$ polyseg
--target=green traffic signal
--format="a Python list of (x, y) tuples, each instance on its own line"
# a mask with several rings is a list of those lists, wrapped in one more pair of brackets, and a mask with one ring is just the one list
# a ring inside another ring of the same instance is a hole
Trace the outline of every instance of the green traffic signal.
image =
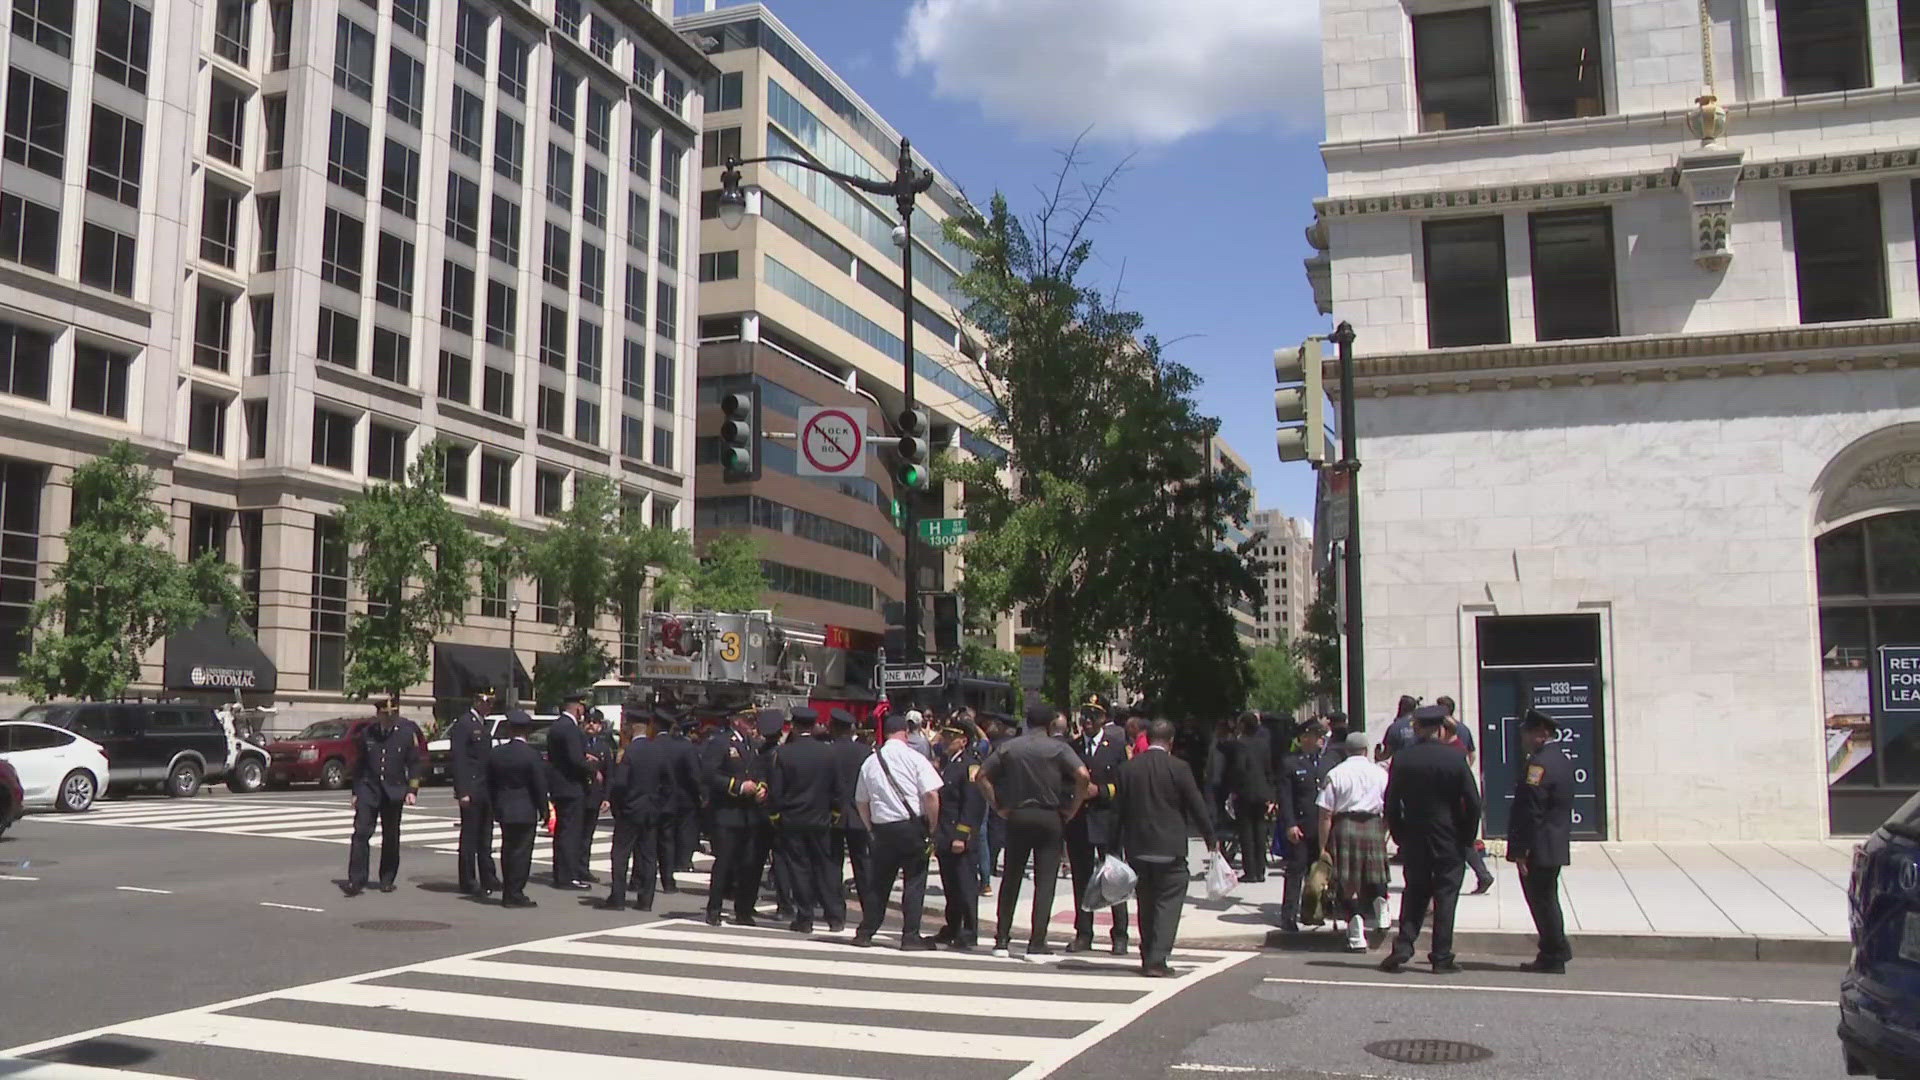
[(897, 474), (898, 479), (901, 484), (914, 490), (922, 490), (927, 487), (929, 480), (929, 472), (925, 466), (912, 463), (902, 464)]

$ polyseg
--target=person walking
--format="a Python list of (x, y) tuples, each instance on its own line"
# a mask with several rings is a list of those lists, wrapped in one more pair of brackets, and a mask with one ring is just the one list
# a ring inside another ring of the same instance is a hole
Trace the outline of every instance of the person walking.
[(546, 818), (549, 798), (547, 765), (525, 739), (533, 727), (532, 717), (523, 710), (515, 710), (507, 719), (508, 741), (495, 749), (488, 759), (487, 780), (492, 812), (501, 830), (502, 907), (530, 908), (538, 905), (524, 893), (530, 877), (535, 830)]
[(657, 715), (650, 721), (648, 737), (631, 740), (622, 759), (613, 767), (607, 789), (607, 806), (614, 818), (609, 895), (595, 906), (603, 910), (625, 910), (629, 868), (639, 885), (635, 906), (640, 911), (652, 911), (658, 854), (662, 849), (659, 832), (670, 819), (681, 777), (675, 772), (692, 768), (689, 760), (672, 752), (661, 734), (663, 727)]
[(884, 722), (884, 740), (862, 766), (855, 788), (855, 806), (872, 834), (872, 877), (869, 884), (872, 906), (864, 909), (852, 945), (869, 947), (884, 918), (887, 898), (897, 876), (902, 880), (902, 924), (900, 950), (923, 951), (934, 947), (920, 932), (933, 823), (939, 819), (942, 778), (929, 761), (907, 743), (909, 724), (906, 718), (889, 716)]
[(1429, 958), (1435, 974), (1459, 973), (1452, 948), (1455, 913), (1466, 865), (1465, 849), (1476, 837), (1483, 805), (1465, 756), (1438, 741), (1444, 726), (1445, 712), (1436, 705), (1417, 708), (1412, 717), (1415, 741), (1395, 753), (1383, 802), (1386, 826), (1402, 852), (1404, 881), (1399, 930), (1390, 954), (1380, 963), (1380, 970), (1392, 973), (1402, 970), (1411, 957), (1429, 906), (1433, 913), (1433, 932)]
[(844, 893), (846, 878), (842, 876), (842, 866), (849, 866), (855, 894), (863, 914), (872, 905), (869, 889), (869, 865), (870, 835), (865, 822), (856, 808), (854, 796), (861, 768), (873, 751), (866, 743), (855, 737), (856, 722), (852, 714), (842, 707), (830, 710), (831, 745), (839, 778), (840, 803), (836, 808), (831, 855), (836, 891)]
[(491, 716), (497, 701), (496, 691), (488, 687), (475, 695), (473, 707), (448, 728), (451, 759), (451, 781), (459, 813), (459, 835), (457, 849), (457, 875), (459, 892), (483, 899), (500, 889), (500, 880), (493, 856), (493, 818), (487, 780), (488, 763), (492, 749)]
[(1316, 800), (1319, 846), (1331, 864), (1331, 887), (1347, 918), (1348, 952), (1366, 952), (1366, 915), (1376, 912), (1374, 930), (1385, 929), (1384, 905), (1390, 883), (1383, 812), (1388, 771), (1370, 759), (1370, 743), (1364, 731), (1349, 732), (1344, 747), (1346, 756), (1327, 773), (1326, 781)]
[(587, 872), (582, 834), (593, 826), (587, 813), (586, 803), (593, 767), (587, 752), (587, 738), (582, 719), (586, 713), (589, 696), (582, 691), (567, 697), (561, 716), (549, 726), (546, 751), (549, 768), (549, 788), (554, 811), (552, 882), (553, 888), (584, 891), (592, 887), (585, 877)]
[[(1075, 937), (1067, 952), (1091, 951), (1094, 937), (1094, 914), (1079, 903), (1096, 869), (1108, 854), (1120, 855), (1115, 781), (1119, 768), (1133, 756), (1134, 737), (1142, 728), (1139, 720), (1116, 709), (1114, 721), (1106, 724), (1094, 739), (1087, 761), (1094, 794), (1081, 814), (1088, 848), (1085, 868), (1077, 863), (1073, 866), (1076, 901), (1074, 909)], [(1110, 939), (1113, 955), (1125, 955), (1128, 951), (1129, 907), (1124, 901), (1113, 906)]]
[(415, 805), (422, 761), (419, 730), (413, 722), (399, 716), (399, 698), (390, 696), (377, 700), (377, 721), (362, 727), (356, 737), (359, 759), (350, 801), (355, 815), (350, 842), (348, 876), (342, 892), (349, 897), (359, 896), (367, 885), (370, 856), (370, 838), (377, 820), (382, 832), (378, 887), (385, 894), (395, 891), (400, 858), (402, 808)]
[(1176, 937), (1189, 877), (1186, 858), (1190, 836), (1201, 835), (1210, 854), (1218, 857), (1207, 806), (1189, 767), (1170, 753), (1176, 726), (1166, 719), (1156, 719), (1147, 725), (1148, 749), (1120, 765), (1114, 775), (1118, 844), (1136, 875), (1142, 975), (1156, 978), (1173, 976), (1169, 961)]
[(975, 741), (984, 737), (957, 718), (943, 727), (939, 768), (942, 779), (938, 825), (934, 835), (934, 845), (945, 901), (944, 924), (933, 940), (957, 951), (970, 951), (978, 946), (978, 906), (980, 879), (974, 848), (985, 841), (978, 826), (986, 802), (977, 782), (981, 762)]
[(1006, 845), (998, 902), (994, 956), (1009, 956), (1013, 922), (1028, 861), (1033, 860), (1034, 891), (1027, 948), (1029, 958), (1051, 954), (1047, 938), (1062, 851), (1065, 823), (1074, 817), (1091, 793), (1090, 772), (1073, 748), (1049, 734), (1054, 722), (1063, 719), (1058, 709), (1036, 705), (1026, 711), (1026, 733), (1008, 741), (983, 767), (978, 781), (993, 812), (1007, 822)]
[(725, 730), (716, 730), (703, 746), (702, 762), (712, 815), (713, 862), (705, 913), (708, 925), (721, 925), (723, 906), (731, 902), (736, 925), (756, 926), (755, 911), (759, 883), (750, 870), (754, 847), (754, 828), (761, 791), (754, 774), (756, 756), (749, 739), (754, 729), (754, 709), (746, 708), (734, 712)]
[(581, 830), (579, 842), (581, 878), (591, 884), (598, 884), (601, 878), (592, 871), (592, 849), (601, 815), (606, 804), (612, 770), (616, 764), (615, 739), (608, 731), (606, 719), (597, 709), (589, 707), (583, 717), (583, 726), (585, 753), (591, 765), (583, 809), (586, 820)]
[[(1439, 741), (1464, 755), (1470, 767), (1475, 764), (1476, 750), (1470, 726), (1459, 721), (1456, 716), (1457, 705), (1450, 696), (1442, 695), (1435, 698), (1435, 705), (1445, 711), (1444, 729)], [(1481, 895), (1492, 889), (1496, 878), (1487, 865), (1484, 845), (1476, 838), (1467, 846), (1467, 864), (1475, 875), (1476, 883), (1471, 895)]]
[(1515, 864), (1538, 935), (1538, 950), (1535, 960), (1519, 965), (1524, 970), (1544, 974), (1563, 974), (1572, 956), (1558, 894), (1559, 873), (1570, 863), (1570, 846), (1575, 778), (1573, 762), (1554, 741), (1559, 729), (1554, 719), (1537, 710), (1528, 709), (1522, 720), (1521, 740), (1528, 757), (1525, 769), (1516, 779), (1507, 835), (1507, 859)]
[(1270, 774), (1270, 749), (1258, 713), (1248, 712), (1239, 717), (1237, 739), (1230, 745), (1226, 769), (1226, 785), (1230, 794), (1242, 864), (1242, 880), (1251, 883), (1265, 881), (1269, 836), (1268, 822), (1276, 809), (1274, 788)]
[(1326, 781), (1326, 765), (1322, 753), (1326, 731), (1317, 721), (1309, 721), (1296, 735), (1298, 750), (1282, 758), (1277, 796), (1278, 826), (1286, 843), (1285, 881), (1280, 927), (1285, 932), (1297, 932), (1301, 898), (1307, 873), (1320, 855), (1316, 802)]
[(814, 912), (817, 907), (830, 932), (840, 933), (846, 921), (845, 897), (838, 874), (830, 867), (832, 814), (840, 801), (839, 774), (833, 748), (815, 734), (819, 714), (810, 707), (799, 707), (790, 711), (791, 735), (772, 760), (768, 774), (768, 806), (779, 831), (779, 849), (792, 893), (794, 916), (788, 929), (797, 933), (812, 933)]

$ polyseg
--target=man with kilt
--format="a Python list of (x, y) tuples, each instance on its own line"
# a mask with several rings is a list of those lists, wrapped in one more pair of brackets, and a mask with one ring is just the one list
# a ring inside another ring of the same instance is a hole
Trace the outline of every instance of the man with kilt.
[(1343, 905), (1348, 917), (1348, 951), (1367, 952), (1366, 917), (1370, 910), (1376, 912), (1374, 930), (1385, 930), (1384, 902), (1389, 884), (1387, 834), (1382, 814), (1388, 778), (1387, 770), (1370, 760), (1368, 740), (1364, 732), (1350, 732), (1345, 741), (1346, 758), (1327, 773), (1325, 785), (1316, 801), (1321, 849), (1332, 866), (1330, 900), (1336, 913)]

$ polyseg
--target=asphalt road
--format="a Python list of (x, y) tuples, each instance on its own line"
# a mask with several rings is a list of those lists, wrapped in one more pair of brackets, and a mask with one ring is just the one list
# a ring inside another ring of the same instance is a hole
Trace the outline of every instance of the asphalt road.
[[(534, 888), (537, 911), (508, 911), (455, 896), (453, 857), (437, 850), (454, 815), (446, 789), (429, 789), (410, 817), (398, 892), (344, 899), (346, 796), (306, 791), (102, 803), (97, 816), (27, 818), (0, 841), (0, 1051), (178, 1077), (392, 1077), (435, 1069), (491, 1076), (608, 1075), (774, 1075), (1129, 1078), (1232, 1076), (1294, 1080), (1338, 1078), (1650, 1078), (1742, 1080), (1842, 1076), (1834, 1033), (1837, 970), (1806, 965), (1578, 961), (1567, 978), (1537, 977), (1465, 956), (1466, 974), (1441, 979), (1416, 968), (1392, 977), (1345, 955), (1180, 955), (1181, 980), (1140, 981), (1125, 961), (1068, 959), (1052, 964), (856, 949), (767, 929), (715, 929), (669, 916), (700, 908), (705, 878), (679, 896), (661, 896), (657, 916), (595, 912), (582, 895)], [(1466, 1042), (1480, 1061), (1415, 1064), (1380, 1056), (1394, 1040)], [(360, 926), (376, 919), (421, 924), (400, 932)]]

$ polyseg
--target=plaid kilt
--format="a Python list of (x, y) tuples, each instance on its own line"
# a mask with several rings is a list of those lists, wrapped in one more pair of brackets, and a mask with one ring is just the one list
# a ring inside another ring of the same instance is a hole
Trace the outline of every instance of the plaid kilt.
[(1356, 819), (1337, 815), (1330, 830), (1328, 852), (1332, 866), (1332, 876), (1336, 889), (1343, 893), (1353, 888), (1377, 887), (1383, 891), (1389, 883), (1386, 830), (1383, 817), (1377, 815), (1369, 819)]

